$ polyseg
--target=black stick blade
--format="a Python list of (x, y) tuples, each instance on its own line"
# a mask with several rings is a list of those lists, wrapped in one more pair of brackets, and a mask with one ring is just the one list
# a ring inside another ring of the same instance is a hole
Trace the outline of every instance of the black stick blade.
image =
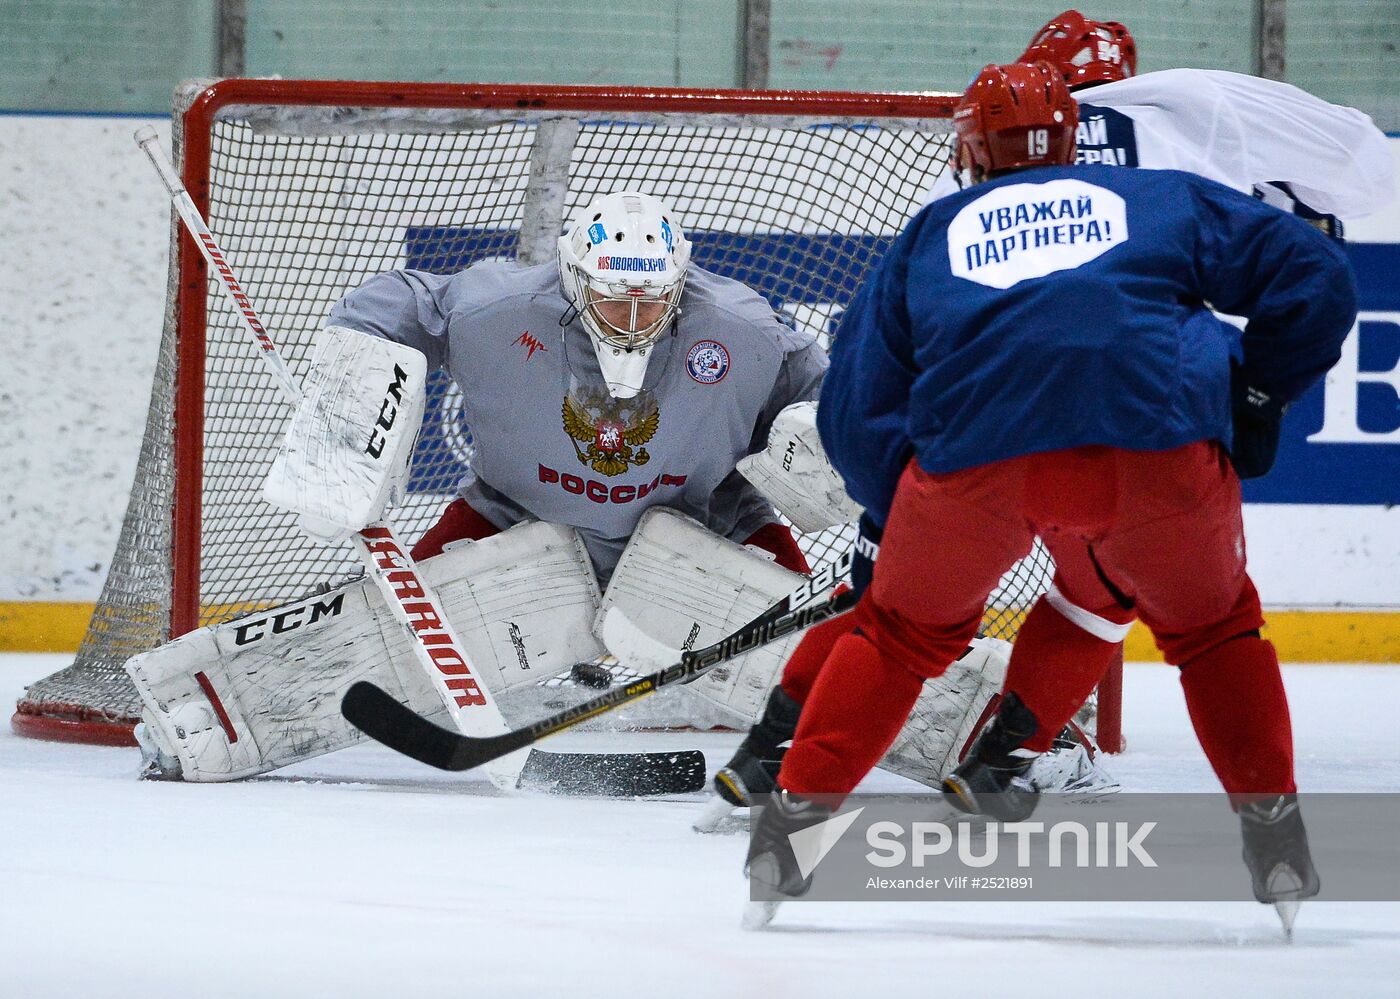
[(342, 699), (342, 714), (349, 722), (366, 735), (386, 746), (427, 765), (444, 770), (466, 770), (472, 763), (463, 764), (459, 759), (460, 734), (447, 730), (424, 718), (375, 685), (360, 680), (352, 685)]
[[(688, 793), (702, 789), (705, 781), (705, 756), (697, 750), (670, 752), (598, 754), (554, 754), (531, 750), (520, 776), (519, 788), (560, 794), (625, 797)], [(470, 739), (425, 719), (377, 686), (362, 681), (352, 685), (342, 700), (342, 715), (358, 729), (384, 745), (429, 766), (454, 772), (469, 769), (528, 743), (528, 737), (517, 733), (486, 739)]]

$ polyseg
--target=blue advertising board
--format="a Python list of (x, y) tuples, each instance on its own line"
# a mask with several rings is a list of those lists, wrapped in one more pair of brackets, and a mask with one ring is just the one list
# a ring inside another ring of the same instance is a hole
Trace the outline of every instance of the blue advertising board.
[(1312, 389), (1287, 412), (1276, 467), (1267, 477), (1244, 483), (1245, 502), (1268, 503), (1390, 505), (1400, 502), (1400, 244), (1350, 244), (1347, 248), (1358, 278), (1360, 316), (1341, 358), (1324, 383)]

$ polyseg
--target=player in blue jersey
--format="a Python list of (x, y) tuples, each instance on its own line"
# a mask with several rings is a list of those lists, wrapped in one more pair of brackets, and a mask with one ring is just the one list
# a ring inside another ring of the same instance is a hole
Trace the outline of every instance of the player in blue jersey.
[[(1256, 461), (1267, 444), (1233, 408), (1235, 399), (1269, 421), (1333, 365), (1355, 316), (1355, 282), (1341, 249), (1306, 223), (1209, 180), (1180, 171), (1073, 165), (1077, 108), (1055, 67), (1039, 63), (986, 68), (965, 94), (954, 119), (966, 189), (932, 204), (912, 220), (842, 318), (817, 416), (824, 446), (857, 503), (890, 511), (872, 580), (853, 613), (855, 629), (837, 641), (812, 689), (750, 853), (754, 875), (794, 895), (805, 881), (780, 845), (789, 833), (824, 817), (812, 795), (849, 793), (891, 744), (926, 678), (939, 675), (975, 635), (986, 599), (1005, 571), (1041, 536), (1058, 564), (1057, 587), (1068, 598), (1107, 586), (1131, 604), (1180, 674), (1195, 731), (1221, 782), (1240, 809), (1256, 898), (1293, 903), (1318, 891), (1296, 802), (1288, 708), (1273, 647), (1259, 635), (1263, 614), (1245, 565), (1238, 477), (1229, 460)], [(1037, 602), (1018, 637), (1009, 674), (1033, 680), (1006, 688), (999, 712), (944, 784), (949, 799), (965, 810), (1024, 818), (1037, 798), (1024, 773), (1079, 706), (1085, 691), (1067, 690), (1052, 670), (1016, 666), (1045, 663), (1068, 625), (1046, 597)], [(1207, 303), (1249, 320), (1243, 332), (1215, 317)]]
[[(1048, 61), (1058, 69), (1078, 102), (1077, 163), (1184, 170), (1221, 183), (1302, 217), (1332, 235), (1341, 235), (1337, 216), (1362, 217), (1380, 210), (1396, 197), (1396, 175), (1387, 139), (1363, 112), (1324, 101), (1289, 84), (1223, 71), (1174, 69), (1137, 75), (1137, 47), (1129, 30), (1118, 22), (1093, 20), (1072, 9), (1051, 18), (1033, 37), (1018, 62)], [(717, 790), (735, 804), (769, 791), (783, 744), (793, 736), (801, 708), (835, 642), (852, 627), (848, 618), (836, 618), (809, 631), (788, 661), (760, 721), (716, 779)], [(1137, 615), (1108, 590), (1081, 588), (1073, 602), (1058, 585), (1051, 590), (1052, 605), (1063, 619), (1063, 639), (1055, 648), (1055, 670), (1063, 682), (1090, 689), (1121, 654), (1122, 640)], [(1237, 447), (1236, 464), (1242, 476), (1261, 474), (1279, 433), (1279, 424), (1242, 401), (1237, 413), (1258, 440), (1252, 461)], [(880, 530), (889, 511), (887, 505), (868, 507), (860, 522), (859, 558), (868, 561), (878, 550)], [(947, 685), (977, 692), (966, 712), (979, 716), (992, 685), (949, 678)], [(941, 173), (928, 198), (935, 201), (959, 191), (957, 171)], [(910, 730), (958, 732), (955, 718), (911, 723)], [(1063, 769), (1041, 767), (1059, 778)], [(1068, 787), (1084, 777), (1076, 770)]]

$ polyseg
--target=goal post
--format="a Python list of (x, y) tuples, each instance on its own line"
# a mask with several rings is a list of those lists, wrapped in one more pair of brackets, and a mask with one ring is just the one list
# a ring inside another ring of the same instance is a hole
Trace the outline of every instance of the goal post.
[[(177, 91), (172, 144), (183, 181), (295, 375), (303, 375), (314, 335), (334, 301), (372, 275), (401, 266), (446, 273), (493, 256), (547, 262), (566, 219), (602, 192), (638, 187), (668, 202), (691, 238), (696, 264), (750, 284), (793, 324), (827, 338), (863, 276), (921, 204), (949, 157), (953, 95), (226, 79), (188, 82)], [(347, 574), (356, 565), (352, 551), (315, 545), (299, 534), (293, 516), (265, 505), (259, 493), (288, 415), (191, 240), (175, 226), (165, 323), (137, 473), (112, 566), (74, 665), (27, 688), (12, 722), (23, 735), (128, 743), (140, 702), (121, 668), (126, 659), (197, 627), (293, 599)], [(471, 457), (471, 427), (462, 426), (455, 386), (441, 373), (429, 385), (428, 413), (396, 524), (411, 539), (435, 522)], [(986, 631), (1008, 639), (1048, 579), (1049, 561), (1039, 550), (1006, 577), (988, 609)], [(814, 565), (829, 560), (851, 537), (849, 528), (800, 539)]]

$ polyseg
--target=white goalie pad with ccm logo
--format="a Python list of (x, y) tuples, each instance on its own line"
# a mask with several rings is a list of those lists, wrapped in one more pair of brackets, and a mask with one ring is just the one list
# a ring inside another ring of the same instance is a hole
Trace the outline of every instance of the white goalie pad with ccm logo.
[(800, 532), (813, 533), (856, 520), (862, 510), (847, 494), (840, 476), (827, 458), (816, 425), (817, 403), (807, 401), (791, 404), (778, 414), (771, 427), (767, 447), (757, 454), (745, 457), (737, 465), (738, 470), (784, 514)]
[[(670, 649), (689, 650), (709, 646), (742, 627), (801, 585), (805, 578), (736, 543), (720, 538), (689, 518), (663, 507), (646, 512), (623, 554), (607, 588), (598, 618), (599, 634), (606, 611), (615, 606), (650, 639)], [(799, 633), (724, 663), (688, 685), (674, 687), (614, 712), (618, 723), (634, 727), (748, 727), (757, 716), (792, 649), (801, 638)], [(609, 651), (625, 659), (621, 649)]]
[(283, 441), (264, 486), (264, 498), (272, 505), (298, 513), (301, 528), (314, 539), (338, 544), (366, 525), (380, 519), (386, 506), (397, 498), (422, 420), (426, 395), (426, 357), (417, 349), (350, 329), (331, 326), (318, 333), (302, 399), (289, 424)]
[[(142, 698), (147, 775), (196, 781), (225, 781), (258, 774), (355, 744), (363, 738), (340, 714), (340, 699), (352, 683), (366, 679), (405, 701), (411, 708), (447, 727), (451, 722), (413, 654), (409, 636), (395, 622), (376, 586), (359, 578), (294, 602), (190, 633), (129, 661), (126, 668)], [(478, 675), (498, 698), (508, 719), (519, 724), (534, 717), (514, 717), (504, 692), (532, 685), (605, 652), (591, 631), (601, 598), (583, 543), (572, 528), (528, 522), (483, 541), (463, 543), (419, 564), (420, 573), (437, 591)]]

